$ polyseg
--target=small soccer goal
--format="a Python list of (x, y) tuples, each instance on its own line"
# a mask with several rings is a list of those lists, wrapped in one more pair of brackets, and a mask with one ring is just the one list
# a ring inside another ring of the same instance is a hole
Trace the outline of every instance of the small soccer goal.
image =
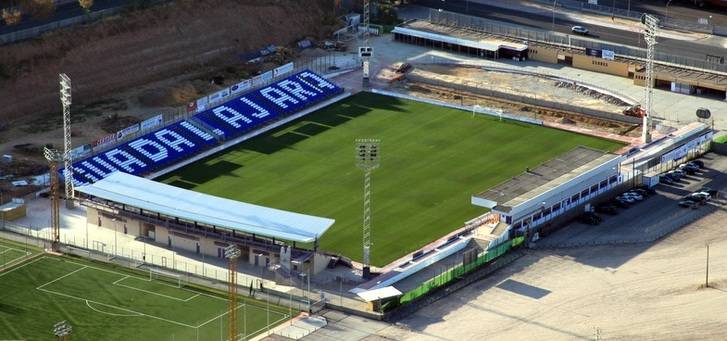
[(150, 268), (149, 269), (149, 278), (148, 278), (150, 282), (159, 282), (166, 285), (178, 288), (182, 288), (186, 284), (184, 280), (183, 281), (184, 276), (166, 271)]

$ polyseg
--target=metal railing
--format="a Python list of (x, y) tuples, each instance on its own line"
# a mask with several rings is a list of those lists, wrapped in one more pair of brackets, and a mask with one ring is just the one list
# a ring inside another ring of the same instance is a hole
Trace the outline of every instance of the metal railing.
[[(631, 59), (644, 60), (647, 54), (645, 49), (597, 41), (560, 33), (509, 25), (493, 20), (445, 11), (430, 9), (429, 21), (434, 24), (467, 29), (484, 33), (525, 40), (525, 42), (537, 42), (573, 48), (587, 48), (613, 51), (616, 55)], [(673, 55), (657, 51), (655, 57), (656, 62), (712, 71), (727, 72), (727, 65), (694, 58)]]

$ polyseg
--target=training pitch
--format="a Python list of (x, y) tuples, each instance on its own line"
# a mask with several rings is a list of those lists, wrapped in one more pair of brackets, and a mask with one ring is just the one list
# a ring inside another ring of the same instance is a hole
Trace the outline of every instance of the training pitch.
[(470, 203), (472, 194), (482, 191), (579, 145), (610, 151), (620, 148), (621, 143), (559, 130), (479, 115), (474, 116), (469, 112), (369, 93), (360, 93), (342, 101), (160, 178), (163, 182), (201, 192), (246, 202), (335, 219), (336, 223), (321, 239), (320, 248), (360, 260), (362, 252), (362, 201), (363, 173), (355, 165), (354, 141), (358, 138), (381, 138), (381, 167), (373, 172), (372, 264), (382, 266), (462, 226), (466, 221), (487, 211)]
[[(72, 325), (72, 340), (227, 340), (228, 320), (228, 302), (225, 296), (199, 288), (181, 285), (178, 278), (160, 276), (67, 257), (40, 256), (4, 272), (0, 272), (0, 340), (53, 340), (52, 328), (54, 324), (65, 319)], [(265, 302), (240, 298), (237, 310), (239, 339), (264, 332), (288, 318), (288, 310)]]

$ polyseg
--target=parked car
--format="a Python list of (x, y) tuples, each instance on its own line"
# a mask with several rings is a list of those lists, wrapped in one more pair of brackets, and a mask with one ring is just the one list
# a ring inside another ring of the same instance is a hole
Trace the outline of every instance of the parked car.
[(711, 196), (713, 197), (716, 196), (717, 192), (718, 191), (709, 187), (703, 187), (696, 192), (703, 192), (707, 193)]
[(630, 203), (617, 197), (618, 198), (614, 198), (609, 202), (612, 204), (617, 207), (624, 208), (628, 208), (630, 207)]
[(648, 195), (651, 195), (656, 194), (656, 190), (653, 188), (649, 187), (645, 185), (640, 185), (636, 186), (636, 190), (637, 189), (645, 191)]
[(409, 71), (412, 67), (413, 66), (409, 63), (402, 63), (396, 70), (395, 72), (398, 73), (405, 73)]
[(689, 175), (692, 175), (696, 173), (699, 169), (697, 166), (685, 164), (681, 164), (683, 165), (679, 165), (677, 169)]
[(636, 201), (637, 200), (629, 196), (625, 196), (621, 195), (621, 196), (616, 197), (616, 201), (617, 200), (623, 201), (629, 204), (634, 204)]
[(699, 160), (693, 160), (689, 162), (687, 162), (693, 164), (697, 166), (701, 169), (703, 169), (705, 166), (703, 161)]
[(576, 25), (571, 28), (572, 33), (577, 34), (583, 35), (587, 35), (589, 34), (589, 30), (585, 27), (584, 26)]
[(675, 183), (675, 181), (669, 176), (664, 175), (659, 178), (659, 182), (662, 183), (670, 185)]
[(695, 201), (689, 200), (683, 199), (685, 200), (680, 200), (678, 203), (679, 206), (687, 208), (694, 208), (692, 209), (698, 208), (699, 203)]
[(637, 193), (633, 192), (626, 192), (621, 195), (624, 196), (629, 197), (635, 199), (636, 201), (640, 201), (644, 200), (644, 197), (641, 195)]
[(689, 195), (700, 198), (704, 201), (707, 201), (711, 199), (711, 195), (709, 193), (705, 192), (695, 192)]

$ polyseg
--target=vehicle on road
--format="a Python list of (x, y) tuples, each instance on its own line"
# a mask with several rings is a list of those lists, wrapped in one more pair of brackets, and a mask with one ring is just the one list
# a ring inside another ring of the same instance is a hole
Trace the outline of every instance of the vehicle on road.
[(717, 192), (718, 191), (709, 187), (702, 187), (696, 192), (703, 192), (708, 194), (713, 197), (716, 196)]
[(687, 163), (689, 164), (693, 164), (702, 169), (705, 167), (704, 162), (700, 160), (693, 160)]
[(619, 213), (618, 212), (615, 205), (611, 203), (607, 202), (606, 203), (602, 203), (595, 206), (595, 212), (605, 214), (611, 215), (615, 215)]
[(689, 200), (683, 199), (685, 200), (680, 200), (678, 203), (679, 206), (686, 208), (690, 208), (694, 209), (698, 208), (699, 204), (699, 203), (695, 201)]
[(583, 35), (587, 35), (589, 34), (589, 30), (585, 27), (584, 26), (576, 25), (571, 28), (572, 33), (577, 34)]

